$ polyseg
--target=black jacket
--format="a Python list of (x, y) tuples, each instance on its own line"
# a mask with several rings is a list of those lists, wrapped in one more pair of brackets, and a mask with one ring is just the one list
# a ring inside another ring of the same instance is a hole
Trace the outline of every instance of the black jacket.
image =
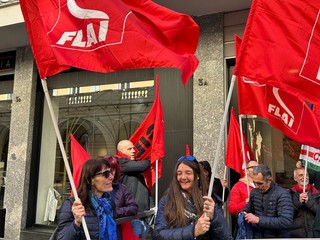
[(299, 238), (310, 238), (314, 237), (312, 232), (313, 228), (314, 220), (318, 206), (319, 198), (319, 193), (312, 185), (311, 188), (308, 192), (308, 199), (309, 199), (307, 203), (301, 203), (299, 200), (300, 192), (297, 192), (295, 188), (293, 186), (290, 191), (291, 194), (294, 207), (294, 220), (292, 228), (290, 237)]
[(125, 158), (119, 158), (120, 167), (121, 171), (120, 182), (127, 186), (128, 190), (135, 196), (135, 200), (139, 208), (139, 213), (150, 209), (149, 191), (146, 184), (143, 174), (151, 165), (149, 160), (132, 160)]
[(294, 210), (292, 200), (289, 191), (277, 185), (276, 183), (272, 182), (269, 189), (266, 192), (262, 193), (256, 188), (251, 191), (250, 195), (250, 199), (243, 211), (254, 214), (260, 218), (259, 223), (253, 226), (253, 230), (254, 238), (288, 238), (290, 235), (290, 230), (292, 226), (293, 220), (293, 214)]

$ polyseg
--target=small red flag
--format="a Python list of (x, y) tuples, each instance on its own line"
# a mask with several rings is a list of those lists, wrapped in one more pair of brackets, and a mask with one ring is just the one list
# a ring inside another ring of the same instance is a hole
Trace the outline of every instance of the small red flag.
[[(229, 130), (227, 143), (226, 162), (226, 166), (233, 169), (234, 170), (239, 173), (241, 177), (245, 176), (243, 160), (242, 149), (240, 130), (240, 127), (238, 122), (233, 108), (232, 108), (231, 112)], [(246, 139), (244, 135), (243, 136), (244, 148), (245, 158), (246, 162), (254, 158), (253, 152), (248, 144)]]
[(234, 72), (236, 76), (252, 81), (273, 86), (297, 96), (312, 103), (320, 104), (320, 60), (319, 56), (320, 34), (320, 0), (253, 0), (244, 33), (239, 56)]
[(129, 222), (125, 222), (121, 224), (122, 240), (142, 240), (145, 238), (139, 238), (134, 232), (132, 228), (132, 224), (130, 220)]
[(71, 145), (71, 155), (73, 171), (73, 179), (77, 190), (80, 180), (82, 165), (88, 160), (92, 158), (78, 142), (74, 137), (73, 134), (70, 133)]
[(187, 143), (186, 147), (186, 151), (185, 156), (191, 156), (190, 151), (189, 145)]
[(106, 73), (122, 70), (142, 68), (179, 68), (182, 72), (182, 80), (185, 84), (198, 66), (198, 59), (194, 56), (198, 43), (200, 31), (199, 27), (190, 16), (170, 10), (150, 0), (97, 0), (83, 1), (51, 0), (20, 0), (20, 5), (25, 21), (30, 42), (40, 75), (42, 79), (56, 74), (71, 67), (81, 68), (86, 70)]
[(156, 180), (156, 160), (158, 160), (158, 177), (160, 178), (162, 174), (162, 159), (165, 155), (164, 148), (164, 124), (162, 106), (159, 94), (158, 79), (158, 75), (156, 75), (156, 84), (155, 88), (156, 94), (154, 102), (148, 114), (144, 120), (137, 129), (131, 137), (130, 140), (135, 146), (136, 150), (136, 155), (137, 159), (151, 159), (151, 168), (145, 172), (144, 177), (145, 175), (146, 184), (151, 192), (152, 187)]

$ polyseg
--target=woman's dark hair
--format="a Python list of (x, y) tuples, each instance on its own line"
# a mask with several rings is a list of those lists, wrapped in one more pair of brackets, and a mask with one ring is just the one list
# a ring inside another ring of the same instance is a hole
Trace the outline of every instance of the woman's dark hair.
[(117, 158), (113, 156), (108, 156), (108, 155), (104, 157), (105, 160), (109, 162), (111, 171), (115, 170), (114, 181), (118, 181), (120, 177), (120, 167), (119, 162)]
[(208, 172), (209, 173), (208, 178), (210, 181), (212, 173), (212, 172), (210, 164), (208, 161), (200, 161), (199, 164), (201, 164), (202, 168)]
[(193, 187), (190, 193), (185, 192), (187, 196), (192, 198), (194, 202), (195, 207), (197, 211), (197, 215), (199, 218), (202, 213), (203, 205), (203, 200), (202, 196), (207, 196), (207, 192), (208, 188), (206, 180), (200, 165), (196, 159), (192, 161), (186, 160), (178, 161), (174, 169), (172, 181), (167, 191), (167, 203), (165, 209), (165, 216), (167, 221), (170, 228), (175, 227), (180, 227), (184, 226), (188, 223), (188, 219), (185, 215), (185, 210), (187, 207), (187, 202), (182, 194), (182, 190), (179, 183), (177, 179), (177, 170), (180, 165), (184, 164), (188, 166), (193, 170), (194, 176), (194, 182)]
[(83, 205), (86, 209), (88, 209), (90, 205), (89, 191), (91, 191), (92, 184), (92, 180), (97, 173), (101, 172), (103, 168), (110, 168), (110, 166), (109, 162), (104, 160), (105, 159), (92, 159), (87, 161), (83, 164), (81, 174), (80, 181), (78, 189), (78, 194), (81, 201)]

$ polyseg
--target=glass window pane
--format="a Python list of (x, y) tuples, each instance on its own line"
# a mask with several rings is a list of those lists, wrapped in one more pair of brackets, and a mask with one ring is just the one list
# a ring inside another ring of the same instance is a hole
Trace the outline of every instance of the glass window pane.
[(10, 129), (11, 111), (12, 96), (13, 88), (13, 80), (8, 80), (13, 78), (13, 76), (2, 76), (0, 82), (0, 155), (0, 208), (3, 208), (3, 203), (5, 188), (6, 171), (8, 150), (9, 138)]
[[(128, 139), (144, 119), (153, 104), (154, 98), (154, 80), (150, 80), (150, 77), (140, 78), (133, 81), (121, 78), (115, 78), (111, 81), (106, 81), (106, 74), (91, 74), (83, 71), (70, 73), (60, 74), (58, 78), (52, 80), (49, 89), (54, 112), (58, 121), (59, 128), (71, 169), (72, 169), (70, 150), (70, 139), (69, 135), (71, 132), (78, 141), (91, 156), (92, 158), (103, 157), (104, 155), (116, 153), (116, 146), (120, 139)], [(43, 113), (43, 121), (40, 160), (39, 185), (38, 190), (36, 224), (49, 224), (55, 221), (54, 215), (50, 220), (50, 212), (47, 207), (47, 199), (49, 188), (54, 188), (62, 197), (61, 202), (70, 196), (71, 190), (64, 163), (53, 127), (49, 111), (47, 104), (45, 103)], [(95, 80), (89, 81), (93, 75)], [(68, 87), (65, 82), (69, 82)], [(80, 75), (81, 72), (84, 76)]]

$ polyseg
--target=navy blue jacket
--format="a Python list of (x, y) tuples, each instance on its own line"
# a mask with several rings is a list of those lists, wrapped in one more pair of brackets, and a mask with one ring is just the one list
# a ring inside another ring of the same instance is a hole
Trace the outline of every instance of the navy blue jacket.
[[(165, 205), (166, 207), (167, 197), (165, 196), (160, 200), (154, 226), (153, 237), (154, 240), (182, 240), (180, 239), (187, 240), (194, 240), (195, 225), (190, 222), (187, 226), (183, 227), (175, 228), (169, 228), (166, 221), (164, 213)], [(223, 215), (223, 212), (219, 204), (215, 204), (215, 207), (213, 219), (212, 218), (209, 231), (203, 236), (207, 239), (216, 240), (227, 240), (232, 239), (230, 231), (226, 220)], [(201, 237), (197, 237), (197, 239), (201, 239)]]
[(250, 195), (250, 199), (243, 211), (254, 214), (260, 218), (259, 223), (253, 226), (253, 230), (254, 238), (286, 238), (290, 237), (290, 230), (292, 226), (293, 220), (293, 216), (294, 210), (292, 200), (289, 191), (279, 186), (274, 182), (272, 182), (269, 189), (266, 192), (262, 193), (256, 188), (251, 191)]
[[(74, 222), (74, 217), (72, 211), (73, 200), (69, 198), (64, 202), (59, 210), (58, 219), (58, 227), (57, 240), (86, 240), (86, 238), (82, 226), (78, 227)], [(89, 211), (86, 211), (85, 219), (88, 229), (91, 240), (99, 240), (99, 221), (96, 213), (94, 209), (90, 207)]]

